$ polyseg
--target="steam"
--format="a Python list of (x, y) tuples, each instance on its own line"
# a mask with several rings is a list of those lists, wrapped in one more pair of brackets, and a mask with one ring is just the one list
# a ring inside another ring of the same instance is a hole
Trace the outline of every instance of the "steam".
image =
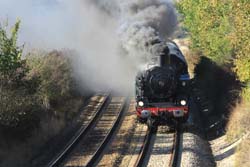
[(138, 65), (148, 60), (148, 58), (159, 54), (163, 51), (164, 47), (159, 41), (165, 41), (173, 32), (177, 23), (175, 10), (170, 0), (76, 0), (72, 1), (64, 0), (24, 0), (20, 1), (14, 0), (0, 0), (0, 20), (8, 18), (11, 25), (18, 18), (22, 19), (19, 44), (25, 43), (25, 49), (39, 48), (56, 49), (69, 48), (75, 50), (78, 54), (73, 57), (75, 76), (80, 80), (82, 87), (90, 86), (93, 89), (104, 90), (108, 89), (123, 90), (131, 90), (134, 86), (134, 77), (137, 71)]

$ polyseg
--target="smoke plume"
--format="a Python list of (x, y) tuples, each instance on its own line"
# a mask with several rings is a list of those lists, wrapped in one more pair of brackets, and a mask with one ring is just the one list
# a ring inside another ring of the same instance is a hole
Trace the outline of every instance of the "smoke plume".
[(25, 43), (26, 50), (34, 48), (58, 49), (67, 48), (75, 50), (78, 54), (73, 57), (75, 75), (82, 83), (83, 87), (87, 85), (95, 89), (104, 90), (108, 89), (123, 90), (131, 90), (133, 87), (135, 74), (139, 65), (144, 62), (150, 57), (160, 54), (163, 49), (163, 45), (155, 41), (163, 41), (170, 36), (173, 32), (177, 23), (175, 8), (170, 0), (76, 0), (72, 1), (64, 0), (24, 0), (20, 1), (14, 0), (0, 0), (0, 21), (8, 18), (9, 24), (13, 24), (17, 18), (21, 18), (21, 28), (19, 42), (21, 44)]

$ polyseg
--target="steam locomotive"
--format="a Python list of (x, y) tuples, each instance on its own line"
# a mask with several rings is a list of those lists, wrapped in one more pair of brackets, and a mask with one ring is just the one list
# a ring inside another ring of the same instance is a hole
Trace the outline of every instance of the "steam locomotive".
[(174, 125), (177, 122), (184, 122), (188, 119), (189, 109), (189, 86), (190, 78), (188, 72), (187, 63), (182, 53), (178, 47), (177, 44), (172, 41), (169, 41), (164, 44), (163, 52), (160, 55), (155, 57), (153, 61), (149, 63), (145, 69), (139, 71), (136, 77), (135, 89), (136, 93), (136, 111), (138, 120), (143, 123), (147, 123), (151, 127), (160, 124)]

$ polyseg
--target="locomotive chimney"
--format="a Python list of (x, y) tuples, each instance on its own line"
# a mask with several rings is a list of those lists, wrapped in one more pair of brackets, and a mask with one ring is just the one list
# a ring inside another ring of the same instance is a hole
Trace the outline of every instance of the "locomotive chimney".
[(166, 46), (163, 51), (161, 55), (160, 56), (160, 60), (159, 58), (160, 62), (160, 65), (161, 67), (167, 65), (171, 64), (170, 63), (169, 48)]

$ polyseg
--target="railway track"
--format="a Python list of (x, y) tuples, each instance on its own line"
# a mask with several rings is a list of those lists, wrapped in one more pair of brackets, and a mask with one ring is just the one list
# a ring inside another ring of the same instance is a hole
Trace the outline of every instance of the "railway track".
[[(88, 116), (88, 121), (84, 125), (72, 138), (67, 145), (47, 166), (51, 167), (60, 166), (84, 166), (89, 167), (97, 165), (103, 155), (105, 149), (112, 137), (121, 120), (123, 113), (125, 109), (128, 104), (128, 100), (124, 97), (112, 97), (106, 93), (101, 100), (97, 103), (90, 104), (90, 108), (95, 110), (92, 114)], [(147, 129), (147, 131), (137, 158), (133, 166), (137, 167), (146, 166), (168, 166), (175, 167), (180, 165), (180, 143), (181, 134), (179, 126), (175, 129), (175, 133), (168, 133), (165, 126), (159, 126), (156, 134), (153, 129)]]
[(112, 97), (106, 96), (99, 106), (99, 107), (95, 114), (91, 119), (86, 127), (79, 130), (79, 131), (72, 139), (69, 143), (59, 155), (49, 163), (48, 167), (61, 166), (93, 166), (97, 162), (101, 155), (106, 145), (112, 136), (114, 132), (122, 117), (123, 112), (127, 103), (126, 98), (122, 97)]
[(181, 133), (179, 125), (178, 124), (176, 129), (174, 133), (171, 133), (167, 132), (166, 127), (162, 126), (157, 128), (157, 133), (155, 134), (152, 129), (148, 129), (144, 139), (143, 145), (142, 145), (140, 153), (134, 166), (135, 167), (152, 166), (165, 166), (176, 167), (180, 165), (180, 159), (181, 153), (180, 149), (181, 139)]
[(94, 124), (100, 115), (102, 110), (107, 103), (108, 100), (110, 95), (108, 94), (96, 94), (90, 99), (89, 104), (82, 110), (86, 110), (83, 115), (80, 115), (80, 117), (85, 117), (86, 120), (85, 121), (79, 129), (67, 144), (62, 150), (53, 160), (49, 162), (48, 167), (52, 167), (59, 166), (65, 158), (70, 152), (73, 148), (79, 141), (81, 137), (86, 135)]
[(173, 167), (178, 167), (180, 164), (180, 159), (181, 159), (180, 157), (181, 151), (180, 151), (181, 137), (180, 125), (178, 124), (175, 130), (174, 139), (174, 144), (171, 156), (170, 165), (168, 166)]
[(151, 141), (153, 134), (154, 136), (153, 130), (152, 128), (148, 128), (144, 139), (143, 145), (142, 145), (140, 153), (136, 162), (134, 166), (135, 167), (142, 167), (144, 164), (145, 158), (148, 153), (149, 148)]

